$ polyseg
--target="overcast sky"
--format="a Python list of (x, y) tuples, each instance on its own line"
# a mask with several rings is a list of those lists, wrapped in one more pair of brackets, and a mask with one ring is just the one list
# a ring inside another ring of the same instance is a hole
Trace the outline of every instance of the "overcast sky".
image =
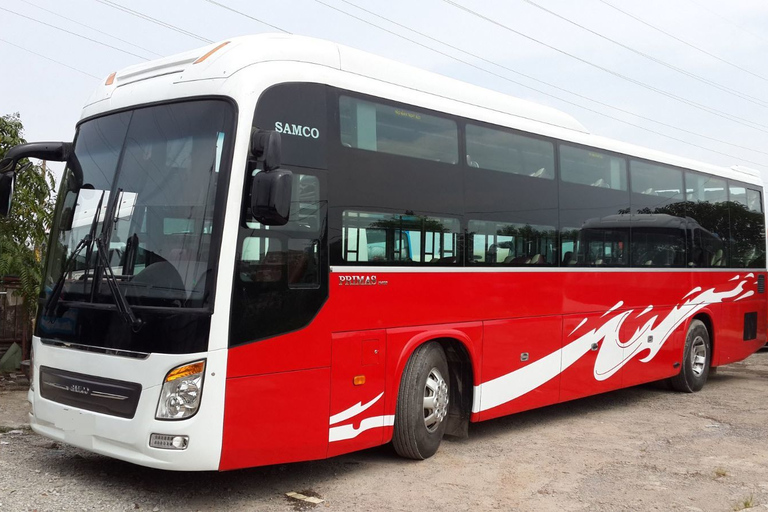
[(558, 108), (576, 117), (593, 133), (720, 165), (746, 165), (768, 174), (768, 0), (485, 0), (285, 0), (277, 1), (215, 0), (0, 0), (0, 115), (20, 112), (27, 140), (72, 140), (82, 106), (94, 88), (112, 72), (133, 64), (206, 45), (206, 40), (219, 41), (238, 35), (277, 31), (252, 17), (291, 33), (331, 40), (501, 92)]

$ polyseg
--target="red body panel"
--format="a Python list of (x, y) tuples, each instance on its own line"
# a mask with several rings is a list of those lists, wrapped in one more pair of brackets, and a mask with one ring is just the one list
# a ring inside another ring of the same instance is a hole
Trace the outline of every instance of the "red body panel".
[[(757, 274), (732, 271), (688, 272), (639, 272), (531, 270), (492, 272), (467, 271), (421, 272), (384, 269), (378, 272), (333, 273), (328, 301), (311, 324), (296, 332), (230, 349), (221, 469), (321, 458), (386, 443), (391, 439), (401, 374), (410, 355), (418, 345), (430, 340), (450, 338), (463, 344), (472, 363), (475, 391), (472, 420), (481, 420), (671, 376), (679, 371), (687, 328), (693, 315), (708, 314), (714, 329), (713, 365), (742, 360), (766, 342), (766, 294), (757, 294)], [(758, 312), (758, 339), (743, 341), (744, 313)], [(339, 276), (376, 275), (375, 286), (346, 286)], [(365, 385), (354, 385), (354, 376), (365, 375)]]
[[(491, 380), (528, 365), (560, 349), (562, 345), (562, 316), (540, 317), (507, 320), (495, 320), (484, 322), (484, 355), (482, 367), (483, 381)], [(480, 413), (478, 419), (483, 420), (531, 409), (558, 402), (560, 393), (560, 374), (547, 382), (514, 400)], [(528, 356), (526, 361), (522, 361), (524, 352)]]
[[(332, 335), (331, 400), (331, 411), (329, 439), (328, 457), (382, 444), (383, 434), (383, 426), (388, 422), (383, 419), (385, 407), (383, 396), (385, 389), (385, 376), (386, 334), (384, 330), (338, 333)], [(354, 377), (364, 377), (364, 384), (354, 384)]]
[[(622, 387), (623, 368), (610, 378), (601, 382), (595, 379), (593, 370), (601, 341), (598, 341), (596, 350), (590, 350), (569, 367), (564, 369), (561, 375), (561, 382), (560, 393), (561, 401), (566, 401), (613, 390)], [(563, 320), (563, 334), (565, 341), (571, 340), (593, 326), (601, 323), (603, 313), (596, 313), (566, 316)], [(576, 329), (586, 317), (587, 321), (580, 329)]]

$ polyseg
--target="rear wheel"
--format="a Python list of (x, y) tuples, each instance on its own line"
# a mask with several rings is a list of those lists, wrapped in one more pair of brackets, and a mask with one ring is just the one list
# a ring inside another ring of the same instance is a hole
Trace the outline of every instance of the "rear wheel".
[(450, 378), (447, 360), (443, 348), (436, 342), (431, 342), (417, 348), (409, 360), (403, 373), (399, 391), (394, 428), (393, 443), (396, 452), (403, 457), (415, 459), (425, 459), (432, 456), (437, 451), (445, 431), (449, 400)]
[(683, 360), (680, 373), (676, 376), (670, 379), (670, 384), (674, 390), (691, 393), (701, 390), (706, 382), (710, 369), (711, 355), (711, 343), (709, 333), (704, 323), (699, 320), (693, 320), (690, 324), (686, 338)]

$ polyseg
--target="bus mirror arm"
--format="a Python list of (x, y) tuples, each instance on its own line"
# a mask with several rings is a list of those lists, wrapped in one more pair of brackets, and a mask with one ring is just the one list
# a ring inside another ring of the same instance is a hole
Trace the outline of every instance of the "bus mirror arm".
[(274, 131), (264, 130), (253, 128), (251, 133), (250, 152), (252, 157), (262, 160), (264, 172), (269, 172), (279, 168), (281, 164), (281, 139), (280, 134)]
[[(6, 152), (5, 156), (0, 161), (0, 216), (7, 216), (10, 210), (15, 182), (16, 175), (27, 170), (32, 165), (25, 165), (16, 172), (16, 168), (19, 161), (26, 158), (34, 158), (51, 161), (68, 161), (73, 154), (73, 144), (64, 142), (36, 142), (17, 145)], [(74, 174), (78, 187), (83, 184), (83, 176), (79, 163), (75, 161), (70, 167)]]
[(259, 222), (265, 225), (285, 225), (289, 219), (292, 187), (292, 172), (285, 170), (279, 170), (281, 163), (281, 138), (278, 132), (253, 128), (251, 134), (250, 146), (249, 150), (251, 157), (259, 160), (262, 164), (263, 171), (256, 174), (253, 178), (251, 192), (251, 211), (254, 218)]

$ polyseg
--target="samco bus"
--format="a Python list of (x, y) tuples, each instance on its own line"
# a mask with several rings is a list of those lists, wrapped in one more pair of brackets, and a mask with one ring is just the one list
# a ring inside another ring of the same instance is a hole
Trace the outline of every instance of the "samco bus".
[(720, 168), (597, 137), (566, 114), (333, 44), (290, 35), (243, 37), (110, 74), (85, 107), (73, 143), (34, 143), (12, 149), (1, 164), (3, 207), (8, 210), (17, 161), (27, 156), (67, 162), (55, 211), (33, 344), (32, 429), (47, 437), (140, 465), (177, 470), (221, 470), (330, 457), (391, 442), (404, 457), (423, 459), (435, 454), (444, 434), (463, 437), (474, 422), (651, 381), (668, 380), (676, 390), (701, 390), (711, 368), (748, 357), (766, 342), (764, 191), (755, 171)]

